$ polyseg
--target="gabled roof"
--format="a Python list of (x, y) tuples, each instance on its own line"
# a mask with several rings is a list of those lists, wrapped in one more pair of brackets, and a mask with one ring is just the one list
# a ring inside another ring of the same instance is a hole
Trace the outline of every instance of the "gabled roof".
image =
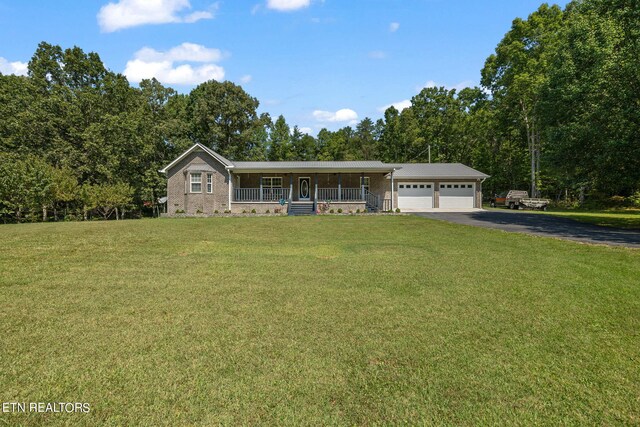
[(168, 165), (158, 172), (167, 173), (169, 169), (170, 169), (191, 153), (195, 151), (202, 151), (207, 153), (226, 167), (229, 167), (233, 165), (232, 162), (216, 152), (199, 143), (196, 143), (191, 147), (179, 156), (173, 161)]
[(320, 170), (324, 172), (356, 171), (357, 172), (391, 172), (393, 168), (379, 161), (270, 161), (252, 161), (246, 162), (234, 162), (232, 168), (234, 172), (274, 171), (293, 172), (306, 172), (316, 170)]
[[(394, 172), (394, 179), (484, 179), (490, 176), (460, 163), (384, 163), (380, 161), (246, 161), (232, 162), (216, 152), (201, 144), (196, 143), (159, 172), (165, 173), (192, 152), (197, 151), (206, 152), (228, 169), (236, 173), (241, 172), (249, 173), (256, 172), (283, 172), (288, 173), (321, 171), (325, 173), (340, 172)], [(192, 167), (202, 171), (202, 165), (192, 166)]]
[(399, 163), (387, 165), (398, 169), (393, 173), (395, 179), (429, 179), (434, 178), (443, 179), (481, 179), (488, 178), (489, 176), (472, 168), (460, 163)]

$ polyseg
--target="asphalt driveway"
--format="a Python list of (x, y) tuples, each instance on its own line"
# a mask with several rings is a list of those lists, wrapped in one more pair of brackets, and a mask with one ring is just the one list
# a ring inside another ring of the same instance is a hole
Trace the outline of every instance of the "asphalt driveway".
[(640, 232), (594, 225), (575, 221), (571, 219), (541, 214), (505, 210), (501, 211), (451, 212), (441, 212), (415, 213), (415, 215), (438, 220), (442, 220), (462, 224), (530, 234), (542, 236), (559, 238), (594, 244), (602, 244), (640, 248)]

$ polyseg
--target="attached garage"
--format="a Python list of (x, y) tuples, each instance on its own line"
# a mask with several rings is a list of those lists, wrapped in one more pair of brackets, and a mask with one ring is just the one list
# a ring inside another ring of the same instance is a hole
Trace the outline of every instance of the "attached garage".
[(473, 182), (441, 182), (439, 190), (439, 208), (474, 208), (475, 206), (474, 202), (475, 198), (475, 186)]
[(429, 209), (433, 208), (433, 199), (434, 187), (433, 183), (427, 182), (400, 182), (398, 185), (398, 207), (402, 210), (414, 210)]

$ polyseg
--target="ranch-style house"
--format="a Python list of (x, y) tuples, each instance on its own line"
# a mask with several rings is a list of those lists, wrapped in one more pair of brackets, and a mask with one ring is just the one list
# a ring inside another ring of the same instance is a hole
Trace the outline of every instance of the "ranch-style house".
[(385, 211), (399, 209), (404, 212), (446, 209), (480, 209), (482, 200), (482, 182), (489, 176), (460, 163), (384, 163), (380, 161), (232, 161), (200, 144), (195, 144), (159, 172), (167, 173), (167, 214), (209, 214), (228, 211), (235, 213), (250, 212), (254, 209), (257, 213), (272, 212), (311, 214), (328, 206), (336, 211), (340, 208), (345, 212), (354, 211)]

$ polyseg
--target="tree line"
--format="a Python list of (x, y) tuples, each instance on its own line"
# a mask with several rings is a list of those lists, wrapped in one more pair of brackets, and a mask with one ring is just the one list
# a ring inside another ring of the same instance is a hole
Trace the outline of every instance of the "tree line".
[(79, 47), (65, 49), (42, 41), (28, 64), (28, 76), (0, 75), (0, 216), (6, 221), (134, 217), (151, 214), (166, 190), (165, 177), (157, 171), (196, 141), (234, 160), (378, 160), (394, 162), (462, 162), (491, 175), (484, 187), (487, 193), (514, 188), (528, 188), (533, 193), (566, 202), (640, 200), (640, 9), (627, 0), (580, 0), (569, 3), (565, 8), (543, 4), (526, 19), (516, 19), (481, 70), (481, 87), (456, 90), (439, 87), (425, 88), (412, 98), (410, 106), (400, 111), (392, 106), (375, 122), (369, 118), (336, 131), (320, 130), (316, 137), (304, 133), (280, 116), (274, 120), (268, 113), (258, 114), (259, 101), (231, 82), (207, 81), (183, 95), (151, 78), (132, 88), (124, 75), (107, 70), (97, 53), (86, 53)]

